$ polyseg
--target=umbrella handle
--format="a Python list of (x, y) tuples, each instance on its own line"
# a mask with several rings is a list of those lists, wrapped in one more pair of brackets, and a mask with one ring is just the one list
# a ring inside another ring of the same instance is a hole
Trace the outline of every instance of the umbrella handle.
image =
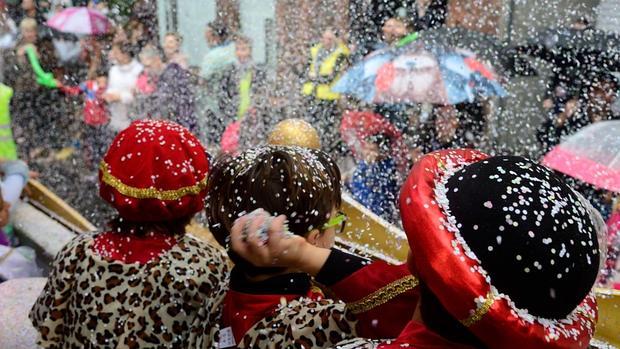
[(398, 48), (406, 45), (418, 39), (419, 35), (419, 33), (418, 32), (414, 32), (410, 34), (409, 34), (398, 41), (395, 46)]
[(28, 45), (25, 49), (26, 54), (28, 58), (30, 64), (36, 76), (36, 81), (41, 85), (50, 88), (56, 88), (57, 86), (54, 80), (53, 74), (45, 72), (40, 65), (38, 58), (32, 46)]

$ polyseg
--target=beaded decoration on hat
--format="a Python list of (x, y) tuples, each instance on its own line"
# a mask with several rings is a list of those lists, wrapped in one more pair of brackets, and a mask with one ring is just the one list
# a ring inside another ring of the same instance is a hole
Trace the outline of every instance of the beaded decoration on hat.
[(99, 172), (101, 197), (117, 209), (122, 217), (132, 221), (161, 221), (191, 216), (202, 209), (208, 175), (209, 163), (206, 151), (197, 139), (184, 127), (168, 121), (142, 120), (133, 123), (115, 138), (101, 163)]

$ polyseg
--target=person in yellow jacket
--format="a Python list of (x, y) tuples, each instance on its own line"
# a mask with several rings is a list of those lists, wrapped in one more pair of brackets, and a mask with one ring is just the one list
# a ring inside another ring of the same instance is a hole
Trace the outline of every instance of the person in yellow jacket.
[(10, 102), (13, 95), (13, 89), (6, 85), (0, 83), (0, 159), (9, 160), (17, 160), (17, 151), (12, 132), (10, 112), (9, 113)]
[(323, 145), (324, 150), (330, 152), (336, 150), (338, 139), (339, 118), (337, 104), (340, 94), (331, 91), (332, 86), (344, 71), (348, 62), (350, 51), (338, 36), (336, 31), (332, 28), (326, 28), (322, 35), (321, 41), (310, 49), (310, 58), (306, 81), (303, 86), (302, 92), (306, 97), (309, 108), (308, 121), (326, 132)]

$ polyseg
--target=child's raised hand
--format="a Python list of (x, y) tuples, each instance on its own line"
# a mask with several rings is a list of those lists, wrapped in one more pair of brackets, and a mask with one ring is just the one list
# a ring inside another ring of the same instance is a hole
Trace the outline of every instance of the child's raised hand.
[(242, 257), (256, 266), (261, 267), (271, 267), (275, 266), (286, 267), (297, 267), (299, 263), (300, 252), (305, 244), (308, 244), (303, 237), (288, 233), (286, 227), (286, 216), (271, 217), (266, 211), (255, 211), (236, 220), (231, 231), (231, 243), (232, 249)]
[(332, 250), (315, 246), (308, 242), (304, 237), (290, 233), (286, 226), (286, 217), (282, 215), (274, 218), (264, 211), (260, 210), (241, 217), (236, 220), (231, 230), (231, 246), (234, 251), (247, 261), (258, 267), (271, 267), (276, 266), (296, 269), (314, 275), (319, 272)]

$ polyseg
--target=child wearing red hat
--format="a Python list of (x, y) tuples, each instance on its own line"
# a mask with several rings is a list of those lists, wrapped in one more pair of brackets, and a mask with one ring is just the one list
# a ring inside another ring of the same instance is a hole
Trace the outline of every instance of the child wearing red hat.
[[(600, 216), (585, 199), (574, 191), (549, 170), (525, 158), (513, 156), (491, 157), (473, 150), (450, 150), (428, 154), (415, 165), (401, 191), (400, 202), (403, 224), (411, 250), (408, 262), (411, 273), (420, 279), (420, 301), (416, 304), (414, 316), (396, 339), (380, 342), (357, 339), (340, 343), (336, 348), (509, 348), (569, 348), (580, 349), (587, 348), (593, 335), (597, 318), (597, 306), (592, 290), (600, 265), (601, 255), (598, 244), (598, 235), (604, 225)], [(297, 238), (283, 234), (282, 219), (271, 226), (266, 244), (257, 245), (255, 240), (242, 240), (244, 220), (232, 228), (231, 242), (234, 250), (257, 265), (267, 264), (286, 265), (313, 272), (325, 264), (325, 253)], [(258, 331), (270, 322), (266, 320), (254, 326)], [(283, 335), (269, 332), (275, 342)]]
[(194, 214), (203, 208), (209, 164), (207, 154), (201, 144), (188, 130), (174, 123), (162, 121), (142, 120), (133, 123), (115, 138), (101, 163), (99, 173), (101, 197), (112, 205), (118, 212), (109, 229), (97, 233), (81, 234), (65, 246), (57, 255), (44, 290), (32, 308), (30, 318), (40, 335), (39, 344), (45, 348), (73, 347), (180, 348), (196, 347), (208, 344), (211, 339), (210, 330), (219, 315), (219, 305), (228, 281), (228, 272), (225, 258), (218, 249), (185, 234), (185, 228)]
[[(411, 317), (413, 311), (401, 310), (402, 306), (413, 303), (418, 295), (413, 291), (417, 281), (409, 274), (405, 265), (393, 266), (383, 262), (370, 263), (365, 259), (331, 248), (337, 235), (345, 229), (345, 215), (339, 211), (341, 201), (340, 172), (335, 162), (324, 152), (314, 149), (284, 146), (261, 146), (244, 152), (235, 157), (227, 156), (217, 161), (210, 175), (206, 209), (210, 230), (221, 245), (228, 246), (230, 232), (236, 217), (259, 208), (290, 217), (288, 226), (294, 234), (310, 244), (323, 247), (327, 254), (327, 261), (321, 271), (314, 273), (315, 281), (328, 288), (348, 305), (327, 299), (320, 288), (314, 287), (310, 275), (291, 268), (274, 268), (269, 265), (256, 267), (230, 250), (229, 255), (235, 264), (231, 272), (230, 288), (224, 301), (219, 341), (220, 348), (235, 347), (260, 347), (273, 344), (269, 338), (248, 330), (265, 317), (285, 317), (294, 313), (297, 305), (328, 310), (334, 314), (318, 322), (305, 322), (300, 318), (295, 328), (289, 328), (296, 338), (305, 338), (295, 343), (309, 349), (322, 347), (356, 335), (395, 336)], [(376, 321), (383, 312), (397, 313), (388, 321)], [(277, 345), (290, 345), (289, 338), (283, 338)], [(259, 217), (268, 217), (266, 212), (253, 213)]]

